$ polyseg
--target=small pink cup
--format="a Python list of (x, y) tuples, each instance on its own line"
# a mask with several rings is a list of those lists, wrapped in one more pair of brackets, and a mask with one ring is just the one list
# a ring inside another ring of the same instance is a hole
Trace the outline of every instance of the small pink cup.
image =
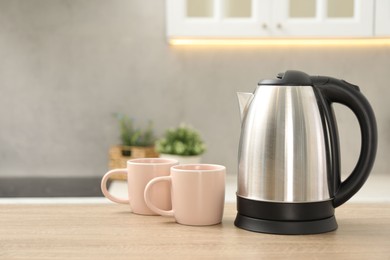
[[(148, 207), (154, 212), (160, 215), (167, 216), (174, 216), (176, 222), (181, 224), (198, 226), (209, 225), (213, 225), (221, 223), (223, 215), (225, 195), (225, 182), (226, 168), (220, 165), (206, 164), (184, 164), (171, 167), (171, 176), (157, 177), (150, 181), (146, 186), (144, 194), (145, 201)], [(154, 203), (152, 196), (152, 187), (160, 182), (171, 182), (171, 188), (172, 210), (164, 210)]]
[[(111, 170), (104, 175), (101, 182), (101, 189), (105, 197), (116, 203), (130, 204), (133, 213), (144, 215), (156, 215), (156, 213), (150, 210), (146, 204), (144, 198), (144, 192), (146, 184), (155, 177), (166, 176), (170, 175), (170, 168), (173, 166), (178, 164), (178, 160), (158, 158), (142, 158), (138, 159), (127, 160), (127, 168)], [(128, 198), (124, 199), (115, 197), (116, 196), (111, 195), (107, 189), (107, 181), (111, 175), (120, 173), (127, 174), (128, 190)], [(156, 185), (150, 193), (150, 200), (163, 209), (171, 209), (171, 198), (169, 190), (169, 183), (161, 183), (161, 185)]]

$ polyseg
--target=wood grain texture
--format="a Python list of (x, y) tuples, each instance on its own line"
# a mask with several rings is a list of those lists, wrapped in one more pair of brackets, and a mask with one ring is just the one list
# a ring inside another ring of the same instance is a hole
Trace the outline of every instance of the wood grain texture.
[(153, 216), (143, 216), (132, 214), (128, 206), (111, 204), (77, 205), (0, 205), (0, 259), (134, 259), (147, 258), (200, 259), (204, 258), (239, 259), (390, 259), (390, 204), (357, 204), (349, 203), (335, 210), (339, 227), (337, 231), (324, 234), (299, 236), (272, 235), (250, 232), (236, 228), (233, 224), (236, 212), (234, 204), (226, 204), (223, 224), (206, 227), (195, 227), (176, 224), (172, 218)]

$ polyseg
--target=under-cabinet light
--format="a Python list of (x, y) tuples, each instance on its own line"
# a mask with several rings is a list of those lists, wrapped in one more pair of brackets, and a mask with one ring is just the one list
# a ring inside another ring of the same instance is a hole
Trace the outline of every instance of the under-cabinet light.
[(325, 46), (371, 46), (390, 45), (390, 38), (362, 38), (326, 39), (203, 39), (177, 38), (173, 38), (169, 39), (169, 45), (198, 45), (209, 46), (213, 45), (220, 46), (281, 46), (302, 45)]

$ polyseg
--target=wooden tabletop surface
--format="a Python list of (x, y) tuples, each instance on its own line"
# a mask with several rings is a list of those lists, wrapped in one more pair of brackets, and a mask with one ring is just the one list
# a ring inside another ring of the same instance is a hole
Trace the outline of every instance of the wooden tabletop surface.
[(236, 228), (233, 224), (236, 212), (234, 204), (226, 204), (223, 224), (206, 227), (195, 227), (176, 224), (172, 218), (153, 216), (142, 216), (131, 213), (128, 206), (111, 204), (69, 205), (0, 205), (0, 259), (141, 259), (145, 258), (154, 259), (201, 259), (205, 258), (218, 259), (375, 259), (390, 259), (390, 204), (362, 204), (348, 203), (336, 209), (336, 216), (339, 226), (338, 230), (329, 233), (314, 235), (275, 235), (255, 233)]

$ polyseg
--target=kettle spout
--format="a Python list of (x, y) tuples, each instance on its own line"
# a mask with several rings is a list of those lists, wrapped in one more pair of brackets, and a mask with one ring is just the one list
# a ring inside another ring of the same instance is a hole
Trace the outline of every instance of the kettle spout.
[(241, 120), (241, 123), (247, 112), (249, 105), (251, 102), (254, 96), (254, 94), (250, 93), (241, 92), (237, 92), (237, 95), (239, 104)]

